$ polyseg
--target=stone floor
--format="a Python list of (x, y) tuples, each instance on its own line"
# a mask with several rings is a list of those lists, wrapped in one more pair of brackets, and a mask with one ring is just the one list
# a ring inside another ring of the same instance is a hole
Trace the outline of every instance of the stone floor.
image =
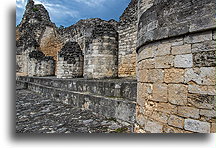
[(116, 120), (111, 118), (109, 119), (102, 116), (97, 115), (97, 114), (90, 111), (84, 110), (77, 108), (72, 108), (71, 106), (62, 104), (43, 97), (37, 94), (27, 90), (21, 88), (17, 88), (16, 93), (17, 97), (16, 100), (16, 133), (131, 133), (133, 126), (127, 123), (121, 123)]

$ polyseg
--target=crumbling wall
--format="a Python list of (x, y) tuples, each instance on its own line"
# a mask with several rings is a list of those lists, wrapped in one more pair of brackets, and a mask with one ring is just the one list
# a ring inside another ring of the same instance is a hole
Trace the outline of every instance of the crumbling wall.
[(56, 72), (57, 78), (73, 78), (82, 77), (83, 75), (83, 69), (84, 57), (81, 49), (78, 43), (76, 42), (67, 42), (64, 46), (60, 51), (58, 54), (57, 67), (57, 74)]
[(28, 76), (36, 76), (40, 77), (47, 76), (52, 76), (54, 75), (54, 71), (55, 63), (53, 57), (47, 56), (45, 56), (43, 52), (39, 51), (34, 51), (30, 52), (28, 56), (29, 56), (28, 64), (27, 68), (28, 66)]
[(95, 26), (93, 31), (92, 32), (91, 39), (88, 45), (86, 46), (84, 60), (84, 77), (87, 78), (104, 78), (117, 77), (118, 69), (118, 34), (113, 25), (109, 24), (102, 24), (104, 25), (99, 25)]
[(127, 77), (131, 76), (135, 77), (136, 75), (136, 50), (137, 30), (137, 0), (132, 0), (129, 5), (124, 12), (120, 18), (120, 21), (118, 26), (119, 40), (118, 49), (119, 47), (118, 62), (118, 76), (121, 77)]
[(215, 132), (215, 120), (216, 116), (215, 99), (215, 39), (215, 25), (215, 0), (205, 0), (207, 1), (197, 0), (193, 1), (187, 0), (155, 0), (148, 9), (143, 9), (142, 15), (140, 15), (138, 27), (137, 62), (138, 64), (137, 69), (138, 89), (136, 119), (137, 124), (134, 132), (147, 133), (206, 133)]

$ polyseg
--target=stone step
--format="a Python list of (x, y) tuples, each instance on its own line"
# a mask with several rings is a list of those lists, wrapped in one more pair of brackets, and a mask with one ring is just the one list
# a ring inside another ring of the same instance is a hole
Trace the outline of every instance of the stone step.
[(136, 102), (132, 101), (122, 98), (111, 97), (107, 97), (99, 95), (95, 95), (88, 92), (83, 92), (73, 91), (62, 88), (52, 87), (31, 82), (27, 81), (17, 80), (17, 85), (22, 86), (45, 97), (50, 98), (56, 101), (71, 105), (77, 107), (85, 109), (88, 109), (96, 113), (103, 115), (108, 118), (114, 118), (127, 122), (134, 123), (135, 119), (135, 110)]
[(74, 91), (79, 92), (89, 92), (89, 93), (107, 97), (122, 98), (132, 101), (136, 101), (137, 93), (137, 84), (136, 80), (132, 79), (113, 79), (93, 80), (89, 80), (81, 78), (71, 79), (58, 79), (54, 77), (18, 77), (17, 80), (26, 81), (26, 82), (30, 82), (46, 86), (51, 86), (55, 88), (60, 88), (66, 90)]

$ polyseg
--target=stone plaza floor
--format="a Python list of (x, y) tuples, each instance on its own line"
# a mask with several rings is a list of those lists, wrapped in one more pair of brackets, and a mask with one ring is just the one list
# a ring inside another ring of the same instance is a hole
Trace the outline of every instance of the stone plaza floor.
[(111, 118), (106, 118), (88, 110), (83, 110), (78, 108), (74, 108), (69, 105), (61, 104), (63, 103), (56, 102), (48, 98), (45, 98), (35, 93), (25, 89), (17, 88), (16, 93), (16, 133), (131, 133), (133, 128), (131, 124), (125, 123), (120, 122), (115, 119)]

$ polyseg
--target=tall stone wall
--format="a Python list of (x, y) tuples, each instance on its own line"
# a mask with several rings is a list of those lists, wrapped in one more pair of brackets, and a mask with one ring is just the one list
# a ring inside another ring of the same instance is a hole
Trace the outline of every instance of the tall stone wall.
[(124, 12), (120, 18), (119, 27), (118, 25), (119, 40), (118, 49), (119, 47), (118, 62), (118, 76), (121, 77), (129, 77), (134, 76), (135, 78), (136, 72), (136, 50), (137, 30), (137, 0), (132, 0), (129, 5)]
[(84, 57), (81, 49), (78, 43), (76, 42), (67, 42), (63, 47), (59, 53), (58, 52), (57, 68), (57, 72), (56, 74), (57, 78), (71, 78), (82, 77), (83, 75), (83, 71)]
[(118, 36), (117, 32), (114, 27), (110, 24), (105, 24), (101, 25), (97, 25), (92, 32), (92, 36), (91, 37), (92, 41), (90, 43), (86, 48), (84, 58), (84, 77), (87, 78), (104, 78), (117, 77), (118, 71)]
[(134, 132), (147, 133), (206, 133), (215, 132), (216, 107), (215, 104), (215, 68), (216, 64), (215, 59), (215, 33), (216, 29), (215, 14), (215, 0), (193, 0), (155, 0), (147, 9), (143, 9), (142, 15), (140, 15), (138, 26), (137, 61), (138, 64), (137, 69), (138, 89), (136, 119), (137, 124)]

